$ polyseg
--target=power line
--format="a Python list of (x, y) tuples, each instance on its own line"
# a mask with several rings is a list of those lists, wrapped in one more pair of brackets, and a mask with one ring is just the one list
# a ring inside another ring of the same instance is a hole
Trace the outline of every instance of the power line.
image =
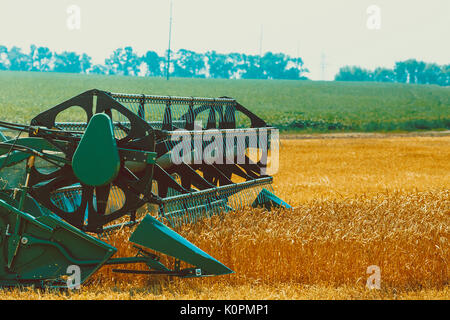
[(169, 38), (167, 56), (166, 73), (166, 77), (168, 81), (170, 77), (170, 67), (171, 49), (171, 37), (172, 29), (173, 5), (173, 1), (171, 0), (170, 3), (170, 12), (169, 31)]

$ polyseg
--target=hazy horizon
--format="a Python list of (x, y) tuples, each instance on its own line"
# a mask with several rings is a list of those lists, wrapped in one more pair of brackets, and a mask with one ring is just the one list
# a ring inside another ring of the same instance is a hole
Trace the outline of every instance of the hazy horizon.
[[(237, 52), (249, 54), (258, 54), (268, 52), (282, 52), (291, 56), (303, 58), (306, 67), (311, 71), (307, 76), (315, 81), (322, 78), (322, 55), (325, 55), (325, 80), (333, 79), (339, 68), (345, 65), (356, 65), (370, 69), (380, 66), (391, 68), (395, 62), (411, 58), (441, 64), (450, 64), (450, 45), (448, 40), (450, 33), (450, 1), (440, 0), (418, 1), (357, 0), (335, 1), (330, 0), (310, 1), (281, 0), (277, 1), (256, 0), (238, 1), (195, 0), (187, 1), (173, 0), (172, 50), (186, 49), (198, 52), (215, 51), (223, 53)], [(131, 46), (140, 55), (151, 49), (161, 55), (167, 50), (168, 42), (170, 0), (158, 0), (147, 2), (136, 0), (121, 1), (53, 0), (30, 1), (22, 0), (3, 0), (0, 6), (0, 45), (17, 46), (27, 51), (31, 44), (49, 47), (53, 52), (72, 51), (89, 54), (95, 63), (102, 63), (117, 47)], [(67, 22), (73, 14), (67, 11), (72, 4), (80, 9), (80, 29), (70, 29)], [(373, 5), (380, 9), (380, 29), (370, 29), (366, 23), (374, 14), (366, 10)]]

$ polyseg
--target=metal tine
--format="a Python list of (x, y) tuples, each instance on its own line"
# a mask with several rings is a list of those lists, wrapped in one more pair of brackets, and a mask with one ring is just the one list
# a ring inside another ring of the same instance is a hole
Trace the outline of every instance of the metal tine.
[(173, 210), (173, 206), (170, 206), (170, 211), (168, 212), (167, 213), (171, 220), (173, 224), (173, 227), (176, 228), (179, 226), (179, 215)]
[(215, 215), (220, 216), (222, 212), (225, 213), (229, 211), (228, 208), (227, 200), (225, 199), (220, 199), (221, 202), (219, 207), (216, 208)]
[(215, 202), (218, 200), (214, 197), (211, 198), (213, 199), (209, 198), (206, 204), (206, 217), (210, 218), (211, 217), (214, 215), (215, 206), (219, 204)]
[(207, 213), (207, 215), (209, 218), (215, 215), (219, 212), (222, 203), (222, 199), (217, 195), (215, 195), (209, 199), (212, 199), (209, 201), (208, 202), (209, 209)]
[(241, 209), (244, 208), (247, 202), (247, 200), (246, 202), (247, 198), (246, 195), (248, 191), (247, 190), (243, 191), (245, 190), (241, 191), (240, 190), (239, 194), (241, 206)]
[(188, 223), (194, 223), (196, 222), (195, 217), (197, 216), (195, 211), (189, 206), (188, 209), (187, 215), (188, 219)]
[(168, 212), (172, 218), (173, 217), (176, 220), (180, 219), (179, 218), (179, 211), (177, 209), (177, 205), (176, 203), (172, 203), (172, 205), (171, 203), (169, 207), (168, 205), (169, 212)]
[(179, 217), (175, 215), (174, 215), (170, 217), (170, 222), (171, 220), (172, 226), (173, 228), (177, 228), (181, 227), (181, 224), (179, 222)]
[(202, 197), (196, 197), (195, 207), (196, 209), (196, 215), (202, 218), (204, 214), (204, 203), (203, 199), (200, 198)]
[(243, 206), (240, 192), (237, 192), (236, 195), (238, 201), (238, 205), (239, 209), (242, 209)]
[(176, 228), (180, 227), (181, 226), (180, 221), (179, 223), (180, 217), (176, 214), (174, 214), (170, 216), (171, 218), (172, 224), (173, 222), (173, 227)]
[(219, 206), (216, 207), (214, 213), (214, 215), (220, 215), (221, 211), (227, 210), (226, 209), (226, 200), (222, 198), (220, 198), (218, 197), (219, 202), (220, 200)]
[(191, 218), (190, 221), (194, 221), (194, 217), (201, 217), (202, 215), (202, 209), (201, 207), (202, 203), (201, 199), (196, 197), (194, 203), (193, 201), (191, 209), (189, 213)]
[(171, 225), (179, 226), (190, 223), (196, 223), (204, 217), (211, 217), (230, 210), (241, 209), (252, 204), (255, 199), (260, 195), (260, 191), (266, 186), (270, 188), (271, 179), (264, 179), (256, 181), (249, 181), (232, 185), (222, 186), (215, 189), (200, 191), (184, 195), (176, 195), (171, 198), (169, 196), (164, 204), (164, 215), (168, 222), (173, 221)]
[(235, 205), (233, 200), (232, 195), (230, 191), (228, 191), (223, 195), (226, 197), (227, 201), (227, 203), (233, 207), (234, 209), (235, 207)]
[(186, 205), (186, 209), (187, 211), (185, 217), (185, 222), (186, 222), (190, 223), (192, 220), (192, 211), (193, 205), (191, 202), (190, 204), (188, 200), (184, 201), (187, 202)]
[(236, 202), (231, 191), (227, 193), (229, 194), (228, 197), (228, 202), (230, 205), (234, 210), (238, 209), (236, 205)]
[(210, 217), (214, 216), (216, 210), (219, 203), (218, 203), (216, 198), (215, 197), (211, 199), (211, 200), (207, 202), (207, 206), (206, 217), (208, 218), (212, 218)]
[(202, 211), (202, 216), (205, 217), (209, 217), (209, 210), (211, 210), (211, 205), (209, 199), (203, 199), (203, 205), (202, 207), (204, 211)]
[(196, 213), (195, 211), (197, 207), (198, 207), (196, 203), (189, 203), (188, 214), (185, 216), (187, 217), (186, 222), (188, 223), (192, 223), (194, 220), (195, 215), (196, 217)]
[(174, 214), (169, 214), (170, 212), (171, 207), (166, 208), (169, 209), (164, 213), (166, 214), (168, 214), (164, 217), (169, 220), (173, 228), (177, 228), (178, 224), (178, 217)]
[[(177, 218), (177, 222), (179, 222), (181, 218), (182, 220), (186, 214), (185, 211), (183, 203), (183, 201), (179, 202), (178, 202), (173, 205), (173, 209)], [(181, 223), (180, 226), (182, 225)]]
[(177, 227), (176, 226), (176, 222), (174, 218), (172, 217), (173, 216), (167, 215), (169, 210), (168, 211), (167, 205), (163, 205), (159, 207), (159, 214), (163, 221), (168, 222), (169, 225), (173, 228)]
[(199, 221), (203, 216), (203, 209), (202, 204), (203, 206), (204, 202), (201, 198), (197, 198), (195, 204), (195, 209), (194, 214), (198, 219)]
[(175, 213), (177, 217), (177, 221), (179, 222), (180, 226), (184, 224), (187, 216), (188, 212), (185, 207), (187, 207), (186, 202), (187, 201), (183, 200), (179, 202), (175, 205)]
[(201, 218), (205, 218), (209, 217), (209, 211), (211, 207), (210, 204), (209, 197), (204, 197), (206, 198), (201, 199)]
[(234, 194), (230, 191), (229, 190), (228, 202), (231, 203), (231, 204), (234, 209), (238, 209), (236, 198)]
[(255, 190), (255, 194), (254, 199), (258, 199), (258, 200), (262, 197), (263, 197), (262, 193), (261, 192), (263, 188), (263, 187), (260, 186), (256, 189), (258, 190)]
[(202, 214), (202, 207), (201, 209), (202, 202), (200, 198), (196, 195), (195, 195), (193, 199), (193, 202), (191, 203), (193, 211), (196, 216), (201, 216)]
[(245, 199), (246, 199), (245, 195), (246, 191), (239, 191), (238, 193), (240, 208), (241, 209), (245, 207), (245, 202), (246, 204)]
[(190, 211), (189, 208), (187, 214), (185, 214), (182, 216), (183, 220), (184, 225), (185, 224), (189, 223), (190, 219)]
[[(177, 223), (181, 226), (186, 223), (185, 222), (187, 213), (186, 211), (185, 213), (183, 208), (183, 212), (180, 212), (178, 205), (179, 203), (175, 204), (174, 203), (172, 210), (174, 210), (170, 213), (175, 216), (176, 216), (177, 220)], [(186, 201), (182, 200), (181, 203), (185, 202)]]
[(127, 102), (129, 103), (124, 103), (124, 107), (125, 106), (134, 113), (138, 114), (138, 107), (135, 108), (134, 105), (136, 104), (133, 102)]
[(202, 207), (201, 207), (203, 203), (202, 199), (196, 196), (195, 201), (194, 200), (191, 204), (190, 216), (192, 217), (192, 221), (196, 221), (201, 219), (202, 215)]
[[(230, 192), (228, 192), (224, 195), (223, 199), (225, 200), (226, 198), (226, 202), (224, 206), (226, 207), (228, 204), (228, 206), (231, 205), (234, 209), (234, 205), (230, 200), (231, 195)], [(220, 215), (220, 212), (219, 213)]]
[[(175, 205), (174, 203), (174, 209), (176, 213), (177, 219), (177, 220), (180, 224), (180, 226), (186, 223), (186, 214), (180, 211), (183, 210), (179, 204), (180, 203), (176, 203)], [(181, 221), (182, 223), (179, 222)]]
[(241, 209), (245, 207), (246, 207), (247, 203), (248, 203), (249, 195), (249, 191), (247, 190), (241, 190), (243, 191), (239, 192), (241, 200), (241, 207), (242, 205)]
[(195, 214), (199, 219), (199, 220), (203, 218), (206, 212), (204, 211), (206, 211), (204, 205), (205, 207), (205, 202), (206, 202), (204, 198), (200, 197), (199, 196), (196, 200), (195, 206), (196, 206)]

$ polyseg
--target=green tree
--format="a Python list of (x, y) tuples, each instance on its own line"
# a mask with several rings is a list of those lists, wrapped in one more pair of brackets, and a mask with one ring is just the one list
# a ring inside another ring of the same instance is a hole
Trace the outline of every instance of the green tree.
[(8, 57), (8, 51), (6, 47), (1, 45), (0, 46), (0, 70), (7, 70), (9, 67), (10, 63)]
[(206, 53), (208, 68), (209, 66), (209, 77), (214, 78), (228, 79), (232, 77), (233, 69), (234, 66), (233, 61), (229, 56), (224, 54), (216, 53), (216, 51), (211, 51)]
[(425, 64), (424, 62), (420, 62), (414, 59), (410, 59), (403, 62), (408, 76), (408, 83), (415, 84), (421, 83), (420, 82), (421, 74), (425, 68)]
[(91, 67), (92, 66), (91, 57), (84, 53), (83, 53), (80, 59), (80, 64), (81, 72), (86, 74)]
[(396, 62), (394, 68), (395, 77), (397, 82), (402, 83), (407, 83), (408, 78), (408, 74), (405, 63), (403, 62)]
[(263, 71), (264, 76), (262, 77), (269, 79), (300, 79), (302, 75), (306, 70), (303, 67), (303, 62), (300, 58), (294, 59), (282, 53), (275, 54), (268, 52), (262, 57), (261, 62), (261, 67)]
[(205, 56), (190, 50), (180, 49), (176, 54), (174, 58), (174, 76), (183, 77), (205, 77), (206, 67), (205, 60)]
[(144, 62), (147, 66), (147, 74), (151, 76), (162, 76), (161, 64), (163, 59), (159, 57), (157, 53), (153, 51), (149, 51), (144, 55), (142, 56), (141, 61)]
[(394, 82), (396, 81), (396, 77), (395, 73), (392, 69), (384, 68), (378, 67), (380, 68), (376, 68), (373, 73), (373, 80), (379, 82)]
[(30, 54), (32, 65), (31, 71), (40, 71), (42, 72), (51, 71), (51, 65), (53, 54), (47, 47), (36, 47), (35, 45), (31, 45), (30, 48)]
[(109, 58), (105, 60), (105, 65), (108, 71), (108, 74), (116, 75), (126, 75), (124, 76), (133, 75), (137, 75), (138, 71), (138, 62), (139, 60), (137, 56), (133, 51), (132, 47), (128, 47), (116, 49), (110, 56)]
[(340, 68), (340, 69), (338, 73), (335, 77), (336, 82), (337, 81), (371, 81), (373, 80), (373, 76), (371, 72), (370, 71), (357, 66), (347, 66)]
[(22, 53), (21, 49), (15, 46), (13, 46), (8, 52), (8, 57), (10, 64), (9, 69), (13, 71), (26, 71), (31, 70), (32, 66), (32, 61), (30, 55), (29, 55)]
[(419, 74), (418, 75), (418, 83), (425, 84), (438, 84), (439, 76), (441, 72), (441, 69), (437, 64), (433, 63), (427, 63), (425, 66), (424, 70)]
[(438, 84), (442, 86), (450, 86), (450, 63), (449, 65), (445, 65), (440, 67), (440, 71), (437, 83)]
[(54, 58), (55, 58), (53, 71), (57, 72), (74, 73), (80, 73), (82, 70), (80, 58), (80, 56), (74, 52), (68, 52), (66, 51), (60, 54), (54, 54)]
[(267, 75), (264, 71), (261, 65), (262, 61), (262, 57), (255, 55), (248, 55), (242, 54), (243, 59), (243, 63), (238, 66), (241, 70), (243, 79), (267, 79)]
[(247, 71), (247, 65), (246, 61), (247, 57), (245, 54), (237, 53), (229, 53), (231, 54), (227, 54), (227, 59), (231, 65), (231, 72), (230, 77), (233, 78), (243, 78), (243, 76)]
[(100, 64), (95, 64), (97, 65), (93, 65), (90, 70), (89, 73), (96, 74), (100, 74), (104, 75), (108, 74), (110, 70), (105, 66)]
[(285, 55), (281, 54), (274, 54), (268, 51), (261, 59), (260, 63), (262, 68), (263, 78), (270, 79), (283, 79), (284, 72), (287, 66), (288, 61)]

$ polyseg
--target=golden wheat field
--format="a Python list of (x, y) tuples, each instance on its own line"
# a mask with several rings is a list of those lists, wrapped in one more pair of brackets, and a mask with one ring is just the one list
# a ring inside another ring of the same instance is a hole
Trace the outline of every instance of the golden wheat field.
[[(110, 267), (104, 267), (78, 291), (61, 292), (26, 289), (0, 290), (0, 299), (450, 299), (449, 283), (450, 171), (450, 136), (436, 137), (386, 137), (382, 138), (309, 139), (285, 139), (281, 140), (279, 172), (274, 176), (275, 193), (294, 206), (293, 210), (278, 210), (268, 213), (261, 209), (243, 210), (207, 220), (195, 225), (185, 226), (179, 233), (235, 271), (235, 274), (220, 277), (193, 279), (175, 279), (117, 274), (112, 272)], [(118, 247), (120, 255), (133, 255), (133, 251), (126, 241), (131, 231), (123, 229), (111, 238), (110, 243)], [(381, 273), (381, 289), (366, 289), (367, 268), (372, 265), (379, 266)]]

